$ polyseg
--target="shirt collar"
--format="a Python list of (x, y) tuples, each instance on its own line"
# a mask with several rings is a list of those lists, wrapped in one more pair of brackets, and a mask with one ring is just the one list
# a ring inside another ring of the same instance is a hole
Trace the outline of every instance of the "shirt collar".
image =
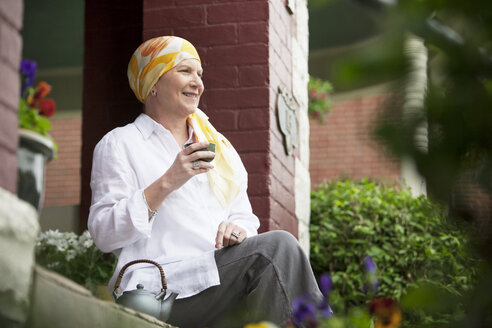
[[(137, 118), (134, 123), (139, 131), (140, 131), (144, 139), (148, 139), (150, 136), (156, 129), (160, 128), (169, 131), (160, 124), (155, 121), (149, 116), (142, 112)], [(189, 124), (188, 127), (189, 138), (187, 142), (193, 142), (194, 140), (193, 128)]]
[(144, 139), (148, 139), (150, 136), (154, 131), (160, 124), (156, 122), (150, 117), (142, 112), (137, 118), (134, 123), (144, 138)]

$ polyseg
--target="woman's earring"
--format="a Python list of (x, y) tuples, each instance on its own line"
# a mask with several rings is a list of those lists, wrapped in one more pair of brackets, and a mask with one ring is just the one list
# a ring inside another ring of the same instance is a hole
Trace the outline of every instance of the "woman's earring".
[(154, 89), (152, 90), (151, 91), (152, 96), (156, 96), (156, 94), (157, 94), (155, 90)]

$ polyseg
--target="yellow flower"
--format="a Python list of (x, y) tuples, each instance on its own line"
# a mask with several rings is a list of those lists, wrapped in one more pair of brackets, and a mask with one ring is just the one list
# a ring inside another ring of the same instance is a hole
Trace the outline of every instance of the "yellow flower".
[(402, 315), (401, 310), (399, 304), (395, 300), (382, 298), (374, 298), (370, 305), (370, 311), (376, 318), (374, 328), (398, 328), (402, 320)]
[(277, 328), (279, 327), (274, 324), (266, 321), (262, 321), (264, 322), (261, 322), (253, 324), (248, 324), (243, 327), (245, 328)]

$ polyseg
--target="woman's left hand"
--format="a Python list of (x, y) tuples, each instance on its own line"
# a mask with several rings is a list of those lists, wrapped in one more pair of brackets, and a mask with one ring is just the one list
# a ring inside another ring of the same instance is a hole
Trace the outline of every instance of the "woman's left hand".
[(217, 235), (216, 238), (216, 243), (215, 247), (220, 250), (222, 247), (226, 247), (242, 243), (247, 237), (247, 233), (244, 229), (233, 223), (224, 221), (219, 224)]

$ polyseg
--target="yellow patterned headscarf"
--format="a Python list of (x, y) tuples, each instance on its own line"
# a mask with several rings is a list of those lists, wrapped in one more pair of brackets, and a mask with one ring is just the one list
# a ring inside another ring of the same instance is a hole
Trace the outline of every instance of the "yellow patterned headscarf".
[(132, 56), (129, 63), (127, 73), (130, 86), (138, 99), (144, 104), (151, 89), (161, 76), (175, 66), (184, 59), (196, 59), (200, 61), (199, 56), (194, 46), (189, 42), (182, 38), (174, 36), (163, 36), (147, 40), (138, 47)]
[[(175, 66), (184, 59), (194, 58), (200, 61), (197, 51), (191, 43), (184, 39), (173, 36), (164, 36), (151, 39), (140, 45), (134, 53), (128, 66), (128, 77), (131, 88), (141, 102), (145, 103), (151, 89), (161, 76)], [(230, 142), (212, 126), (206, 114), (197, 108), (194, 114), (188, 115), (187, 122), (193, 129), (196, 141), (201, 142), (212, 142), (216, 144), (215, 168), (207, 173), (211, 188), (221, 205), (225, 207), (235, 199), (239, 193), (239, 187), (234, 176), (234, 172), (239, 169), (239, 164), (236, 160)]]

